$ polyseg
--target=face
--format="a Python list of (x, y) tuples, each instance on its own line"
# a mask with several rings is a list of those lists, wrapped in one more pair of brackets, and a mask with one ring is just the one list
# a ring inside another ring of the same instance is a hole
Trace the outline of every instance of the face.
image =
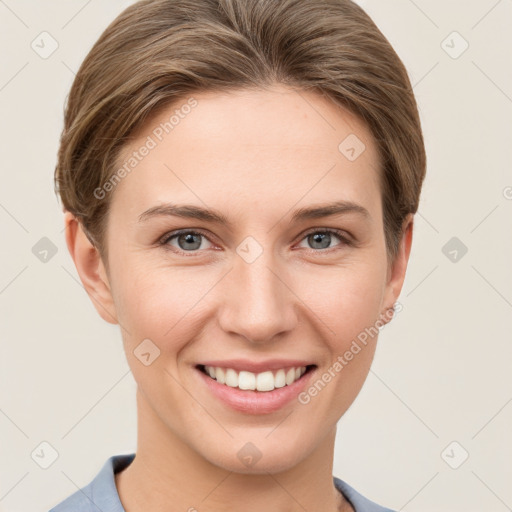
[[(228, 93), (197, 93), (186, 109), (187, 98), (151, 119), (119, 157), (119, 167), (137, 152), (137, 163), (113, 189), (107, 232), (109, 274), (102, 273), (108, 292), (96, 294), (95, 305), (105, 320), (121, 324), (126, 356), (138, 386), (139, 404), (148, 413), (138, 419), (165, 436), (183, 442), (203, 458), (230, 471), (250, 472), (250, 465), (243, 466), (240, 448), (262, 454), (256, 470), (286, 469), (304, 460), (335, 427), (362, 387), (373, 357), (377, 338), (361, 334), (390, 319), (386, 312), (396, 301), (402, 285), (410, 242), (409, 234), (394, 266), (389, 264), (386, 253), (379, 179), (379, 156), (370, 132), (358, 118), (313, 93), (277, 87), (267, 90), (244, 90)], [(273, 391), (241, 390), (221, 382), (229, 375), (242, 386), (276, 387)], [(218, 383), (197, 365), (214, 366)], [(178, 109), (172, 129), (162, 127)]]

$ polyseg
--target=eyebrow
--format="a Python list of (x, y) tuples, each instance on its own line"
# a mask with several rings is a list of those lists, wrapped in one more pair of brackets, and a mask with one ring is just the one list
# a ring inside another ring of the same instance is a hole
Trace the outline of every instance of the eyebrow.
[[(171, 216), (201, 220), (206, 222), (215, 223), (231, 227), (232, 223), (221, 213), (213, 209), (204, 208), (193, 205), (177, 205), (169, 203), (165, 203), (151, 208), (142, 213), (138, 218), (138, 222), (144, 222), (154, 217)], [(310, 219), (317, 219), (337, 215), (355, 213), (367, 219), (371, 218), (369, 211), (362, 206), (351, 201), (347, 201), (343, 200), (332, 203), (322, 204), (298, 209), (292, 214), (291, 222), (297, 222)]]

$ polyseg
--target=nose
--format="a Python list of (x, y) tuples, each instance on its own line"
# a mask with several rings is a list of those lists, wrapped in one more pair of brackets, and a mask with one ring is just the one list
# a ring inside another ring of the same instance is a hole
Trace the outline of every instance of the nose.
[(260, 344), (273, 341), (276, 337), (294, 329), (298, 322), (297, 309), (297, 299), (287, 284), (285, 274), (276, 263), (271, 255), (266, 255), (271, 251), (264, 251), (255, 261), (248, 263), (242, 258), (236, 257), (232, 269), (227, 276), (223, 285), (221, 302), (219, 308), (219, 323), (224, 332), (241, 336), (254, 343)]

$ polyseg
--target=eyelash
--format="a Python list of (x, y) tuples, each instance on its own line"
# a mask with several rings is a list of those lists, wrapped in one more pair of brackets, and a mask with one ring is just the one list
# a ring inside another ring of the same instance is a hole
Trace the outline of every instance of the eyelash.
[[(180, 255), (183, 255), (187, 257), (193, 257), (198, 253), (202, 252), (201, 250), (191, 251), (184, 251), (174, 247), (170, 248), (168, 242), (172, 239), (184, 234), (193, 234), (200, 235), (207, 239), (210, 243), (214, 243), (201, 230), (185, 229), (168, 233), (158, 241), (158, 245), (163, 247), (165, 250), (169, 250)], [(331, 228), (329, 229), (314, 228), (304, 234), (300, 240), (300, 242), (310, 235), (317, 233), (335, 235), (341, 242), (340, 246), (348, 246), (351, 247), (355, 245), (355, 243), (347, 237), (344, 231)], [(306, 250), (316, 253), (330, 253), (338, 248), (339, 246), (335, 246), (327, 249), (314, 249), (310, 248)]]

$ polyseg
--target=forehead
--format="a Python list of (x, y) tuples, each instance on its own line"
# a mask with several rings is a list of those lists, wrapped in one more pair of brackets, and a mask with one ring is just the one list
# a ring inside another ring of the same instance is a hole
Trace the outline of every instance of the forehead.
[(272, 210), (278, 207), (280, 213), (295, 205), (344, 199), (362, 203), (377, 215), (380, 207), (379, 156), (372, 135), (364, 123), (356, 116), (316, 93), (276, 86), (269, 90), (249, 89), (226, 92), (201, 92), (182, 99), (147, 121), (132, 142), (123, 149), (117, 161), (117, 168), (123, 166), (130, 172), (115, 186), (111, 210), (127, 209), (133, 217), (148, 208), (169, 201), (207, 205), (220, 210), (231, 208), (234, 216), (259, 207), (259, 215), (272, 214)]

